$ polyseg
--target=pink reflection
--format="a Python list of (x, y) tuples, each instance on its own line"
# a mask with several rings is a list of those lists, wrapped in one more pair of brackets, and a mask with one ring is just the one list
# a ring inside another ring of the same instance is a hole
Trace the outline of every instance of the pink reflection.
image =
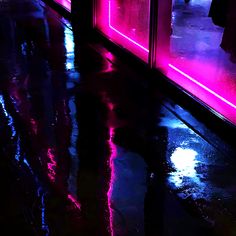
[(67, 196), (69, 200), (73, 203), (76, 208), (80, 210), (81, 208), (81, 204), (70, 194), (67, 195)]
[(71, 0), (53, 0), (62, 6), (67, 10), (70, 12), (71, 10)]
[(114, 128), (110, 127), (109, 130), (109, 138), (108, 142), (110, 149), (111, 153), (109, 161), (110, 171), (111, 169), (111, 174), (109, 186), (109, 189), (107, 193), (108, 201), (109, 216), (110, 222), (110, 228), (111, 234), (112, 236), (114, 235), (113, 228), (113, 222), (112, 205), (112, 200), (113, 185), (115, 182), (115, 177), (116, 179), (113, 163), (114, 158), (116, 158), (117, 154), (117, 150), (115, 145), (112, 141), (112, 139), (114, 135)]
[(31, 127), (34, 134), (37, 135), (38, 131), (38, 125), (37, 121), (33, 118), (31, 118), (30, 121)]
[(48, 175), (50, 179), (50, 180), (54, 182), (55, 180), (56, 172), (55, 168), (56, 169), (57, 164), (55, 160), (55, 156), (53, 152), (54, 152), (53, 148), (48, 148), (47, 152), (47, 156), (49, 160), (48, 165), (47, 163), (48, 171)]
[(106, 64), (105, 67), (105, 69), (101, 72), (105, 73), (108, 73), (113, 71), (114, 69), (113, 70), (113, 66), (112, 62), (114, 61), (114, 58), (113, 54), (109, 52), (105, 52), (104, 55), (107, 59), (108, 59)]
[[(112, 111), (114, 108), (114, 104), (110, 102), (107, 103), (107, 104), (110, 111)], [(113, 133), (110, 133), (110, 135), (113, 135)], [(111, 139), (111, 136), (110, 137)]]

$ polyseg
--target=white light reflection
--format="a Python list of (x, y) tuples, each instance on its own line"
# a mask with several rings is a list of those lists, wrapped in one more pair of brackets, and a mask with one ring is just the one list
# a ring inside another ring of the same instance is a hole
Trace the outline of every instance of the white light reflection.
[(68, 76), (68, 81), (66, 85), (69, 90), (75, 86), (75, 83), (78, 83), (80, 78), (80, 74), (75, 67), (75, 57), (74, 48), (75, 46), (74, 41), (74, 37), (72, 32), (70, 23), (66, 22), (68, 23), (65, 22), (64, 33), (64, 41), (66, 52), (66, 59), (65, 66), (67, 71), (69, 71)]
[(196, 165), (197, 167), (198, 162), (196, 159), (197, 154), (198, 154), (195, 150), (189, 149), (184, 149), (179, 147), (175, 149), (170, 158), (176, 170), (176, 172), (172, 172), (169, 180), (177, 186), (175, 187), (180, 187), (185, 177), (190, 178), (196, 182), (200, 182), (199, 178), (195, 169)]
[(73, 69), (74, 67), (74, 41), (73, 34), (70, 28), (66, 27), (64, 27), (65, 42), (66, 54), (66, 69), (69, 70)]

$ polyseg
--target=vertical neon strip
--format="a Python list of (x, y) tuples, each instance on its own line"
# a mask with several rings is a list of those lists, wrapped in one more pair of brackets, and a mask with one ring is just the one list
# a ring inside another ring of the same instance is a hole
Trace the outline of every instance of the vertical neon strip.
[(57, 162), (55, 161), (55, 157), (53, 148), (50, 148), (50, 146), (47, 150), (48, 164), (47, 162), (48, 171), (48, 175), (51, 181), (54, 182), (55, 182), (56, 172)]
[(114, 166), (113, 161), (114, 163), (114, 159), (117, 155), (117, 152), (116, 147), (112, 140), (112, 139), (114, 135), (114, 128), (110, 127), (109, 130), (109, 138), (108, 143), (111, 151), (110, 160), (109, 158), (109, 163), (111, 174), (109, 186), (109, 189), (107, 193), (108, 202), (109, 216), (110, 226), (110, 230), (111, 236), (114, 236), (113, 227), (113, 214), (112, 210), (111, 201), (113, 189), (113, 185), (115, 181), (115, 173)]
[(109, 28), (111, 29), (120, 35), (125, 38), (129, 41), (131, 42), (145, 51), (149, 53), (149, 50), (135, 41), (130, 38), (124, 34), (122, 33), (114, 27), (111, 25), (111, 1), (109, 1), (109, 20), (108, 18), (109, 22)]
[(195, 79), (185, 73), (176, 67), (171, 64), (169, 64), (169, 68), (170, 67), (179, 73), (187, 78), (191, 81), (193, 82), (213, 95), (230, 106), (235, 109), (236, 109), (236, 105), (235, 105), (224, 98), (215, 92), (199, 82)]

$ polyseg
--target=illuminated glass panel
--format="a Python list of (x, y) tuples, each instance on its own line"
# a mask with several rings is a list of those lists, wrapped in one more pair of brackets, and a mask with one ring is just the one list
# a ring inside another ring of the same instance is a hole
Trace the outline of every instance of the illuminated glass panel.
[(150, 7), (150, 0), (98, 0), (96, 7), (96, 27), (112, 40), (114, 42), (127, 49), (137, 56), (143, 60), (147, 62), (148, 61), (149, 47), (149, 29)]
[[(209, 14), (212, 0), (192, 0), (188, 1), (182, 0), (159, 0), (158, 19), (158, 34), (157, 43), (156, 66), (160, 70), (175, 83), (199, 99), (211, 109), (219, 115), (236, 125), (236, 46), (232, 47), (230, 43), (236, 36), (236, 17), (235, 13), (236, 9), (236, 1), (230, 0), (231, 7), (226, 17), (232, 20), (226, 23), (225, 28), (214, 23), (213, 19)], [(227, 42), (225, 44), (225, 38), (227, 38)], [(232, 34), (228, 34), (229, 30)], [(227, 48), (229, 45), (230, 49)]]
[(62, 6), (67, 10), (70, 12), (71, 10), (71, 0), (54, 0), (55, 2)]

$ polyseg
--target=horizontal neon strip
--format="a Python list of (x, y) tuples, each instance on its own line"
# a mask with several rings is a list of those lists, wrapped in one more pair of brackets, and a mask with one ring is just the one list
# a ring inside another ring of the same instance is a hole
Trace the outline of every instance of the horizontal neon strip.
[(224, 98), (215, 92), (199, 82), (179, 69), (171, 64), (168, 64), (170, 67), (176, 71), (190, 80), (210, 93), (219, 99), (235, 109), (236, 109), (236, 105), (235, 105)]
[(122, 33), (114, 27), (111, 25), (111, 1), (109, 1), (109, 28), (110, 28), (117, 33), (131, 42), (145, 51), (149, 53), (149, 50), (135, 41), (130, 38), (124, 34)]

